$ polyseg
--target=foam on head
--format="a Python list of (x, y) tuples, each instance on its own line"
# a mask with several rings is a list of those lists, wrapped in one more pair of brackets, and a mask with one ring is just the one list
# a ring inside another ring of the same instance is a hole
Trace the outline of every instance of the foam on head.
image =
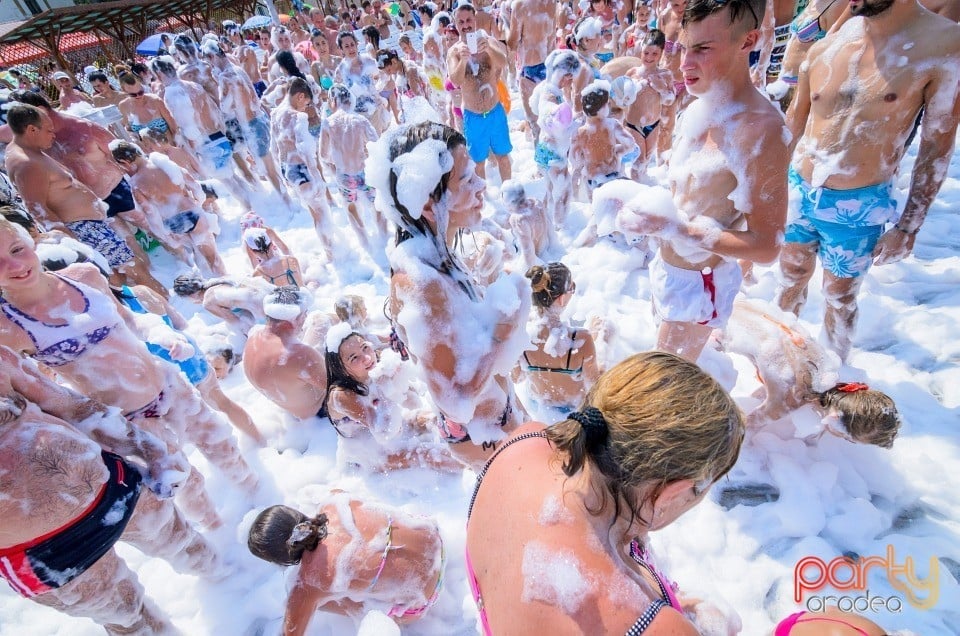
[(575, 53), (567, 49), (556, 49), (549, 54), (545, 62), (547, 69), (548, 80), (554, 85), (558, 85), (565, 75), (576, 75), (581, 66), (580, 57)]
[(275, 320), (292, 322), (310, 306), (309, 294), (304, 290), (291, 285), (278, 287), (271, 293), (263, 298), (263, 309), (266, 316)]
[(330, 327), (326, 335), (325, 342), (325, 349), (329, 352), (338, 352), (342, 342), (348, 338), (354, 331), (353, 327), (347, 322), (340, 322)]
[(584, 113), (590, 116), (594, 116), (598, 114), (608, 102), (610, 97), (611, 87), (609, 82), (603, 79), (594, 81), (585, 87), (581, 92)]
[(600, 37), (602, 30), (602, 21), (596, 17), (588, 17), (581, 20), (574, 32), (574, 38), (577, 43), (586, 38), (591, 38)]
[(524, 185), (518, 180), (510, 179), (501, 183), (501, 197), (505, 204), (512, 207), (519, 207), (523, 202), (526, 196)]

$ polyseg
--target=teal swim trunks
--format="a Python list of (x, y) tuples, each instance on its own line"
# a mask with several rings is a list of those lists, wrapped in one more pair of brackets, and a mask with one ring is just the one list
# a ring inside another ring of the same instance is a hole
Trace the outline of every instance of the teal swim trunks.
[(785, 242), (802, 244), (817, 243), (818, 255), (825, 269), (838, 278), (855, 278), (869, 271), (873, 258), (872, 252), (884, 229), (884, 224), (897, 220), (897, 203), (893, 196), (893, 184), (889, 182), (848, 190), (836, 190), (825, 188), (815, 188), (805, 181), (791, 165), (788, 175), (790, 188), (790, 209), (800, 214), (786, 226)]

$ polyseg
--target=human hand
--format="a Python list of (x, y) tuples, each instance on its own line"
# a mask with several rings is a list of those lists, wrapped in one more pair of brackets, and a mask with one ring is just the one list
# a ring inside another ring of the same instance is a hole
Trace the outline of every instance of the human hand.
[(693, 622), (700, 634), (704, 636), (735, 636), (740, 633), (742, 626), (740, 618), (735, 611), (725, 612), (712, 603), (693, 598), (684, 598), (681, 602), (684, 614)]
[(144, 484), (160, 499), (172, 498), (188, 477), (191, 469), (189, 464), (182, 452), (177, 452), (165, 456), (150, 466), (148, 473), (144, 478)]
[(656, 236), (662, 234), (677, 224), (673, 221), (665, 217), (647, 213), (625, 205), (618, 211), (616, 223), (621, 232), (647, 236)]
[(878, 241), (873, 251), (874, 261), (874, 265), (884, 265), (898, 262), (902, 260), (911, 253), (916, 239), (916, 234), (909, 234), (895, 227), (882, 235)]
[(177, 361), (183, 361), (189, 359), (195, 355), (196, 351), (195, 348), (185, 339), (179, 338), (172, 341), (169, 347), (169, 354), (172, 360)]

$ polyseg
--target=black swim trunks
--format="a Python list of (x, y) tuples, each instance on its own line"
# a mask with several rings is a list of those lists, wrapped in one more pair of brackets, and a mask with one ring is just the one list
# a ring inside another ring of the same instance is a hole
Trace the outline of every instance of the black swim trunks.
[(107, 217), (111, 218), (125, 212), (131, 211), (135, 209), (135, 203), (130, 186), (125, 177), (124, 177), (103, 201), (108, 206), (107, 213)]
[(0, 549), (0, 574), (19, 595), (29, 598), (62, 586), (82, 574), (110, 550), (123, 533), (133, 513), (139, 497), (142, 478), (138, 470), (118, 455), (102, 450), (102, 459), (109, 471), (109, 477), (94, 500), (82, 515), (60, 528), (35, 539), (12, 547)]

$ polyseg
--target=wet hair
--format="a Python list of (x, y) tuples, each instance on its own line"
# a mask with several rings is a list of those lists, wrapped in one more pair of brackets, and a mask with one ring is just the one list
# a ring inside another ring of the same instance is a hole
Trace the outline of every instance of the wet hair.
[(6, 230), (15, 234), (31, 247), (34, 248), (36, 244), (33, 238), (30, 234), (28, 228), (21, 224), (16, 222), (4, 212), (0, 220), (0, 230)]
[(323, 513), (311, 518), (292, 508), (280, 505), (275, 505), (263, 510), (255, 519), (249, 531), (247, 545), (252, 554), (266, 561), (284, 566), (300, 564), (304, 551), (313, 551), (328, 534), (328, 517)]
[(580, 30), (581, 25), (586, 21), (596, 19), (596, 18), (589, 16), (585, 16), (577, 20), (566, 39), (566, 48), (576, 51), (580, 51), (584, 50), (580, 46), (580, 42), (585, 37), (578, 37), (577, 34)]
[(29, 214), (23, 209), (15, 205), (0, 205), (0, 217), (9, 224), (14, 225), (23, 229), (29, 234), (36, 233), (38, 229), (35, 222)]
[(537, 265), (530, 268), (525, 275), (531, 282), (533, 304), (540, 309), (546, 309), (552, 306), (555, 301), (565, 294), (570, 291), (572, 279), (571, 272), (567, 266), (559, 262), (553, 262), (543, 266)]
[(131, 71), (122, 70), (118, 75), (118, 79), (121, 84), (132, 86), (142, 82), (140, 75)]
[(306, 95), (311, 102), (314, 96), (313, 91), (306, 79), (301, 76), (293, 78), (290, 82), (287, 89), (287, 93), (289, 97), (298, 94)]
[(170, 60), (161, 58), (156, 58), (151, 61), (151, 68), (154, 73), (171, 78), (177, 78), (177, 74), (175, 66)]
[[(581, 409), (569, 418), (546, 429), (546, 436), (564, 457), (562, 467), (566, 476), (578, 475), (587, 463), (604, 479), (606, 490), (597, 493), (602, 499), (599, 509), (589, 511), (596, 515), (605, 505), (608, 494), (613, 498), (614, 509), (613, 524), (626, 506), (630, 522), (637, 518), (646, 523), (640, 512), (645, 504), (653, 504), (668, 484), (682, 480), (693, 480), (697, 495), (729, 471), (737, 461), (745, 430), (743, 416), (732, 398), (715, 380), (696, 365), (670, 353), (653, 351), (633, 355), (601, 375), (588, 393)], [(642, 486), (647, 486), (642, 501), (635, 492)]]
[(369, 39), (374, 49), (378, 49), (380, 46), (380, 42), (381, 38), (380, 35), (379, 30), (376, 26), (370, 25), (362, 29), (362, 34)]
[(190, 272), (176, 277), (173, 284), (173, 291), (179, 296), (190, 296), (196, 293), (204, 291), (213, 285), (213, 281), (208, 282), (203, 280), (196, 272)]
[(175, 36), (173, 43), (176, 50), (186, 57), (193, 58), (197, 56), (197, 47), (195, 42), (190, 36), (183, 34)]
[(404, 43), (413, 45), (411, 39), (408, 35), (404, 34), (398, 38), (398, 45)]
[[(64, 269), (70, 265), (77, 263), (88, 263), (96, 267), (103, 277), (108, 280), (112, 273), (104, 270), (96, 261), (80, 251), (62, 243), (56, 244), (56, 248), (43, 256), (44, 251), (42, 247), (43, 243), (41, 243), (35, 247), (43, 269), (49, 272), (56, 272)], [(64, 250), (68, 251), (70, 256), (64, 255)]]
[(357, 337), (365, 341), (364, 336), (357, 332), (352, 332), (342, 340), (336, 351), (325, 350), (325, 360), (327, 372), (327, 396), (333, 389), (337, 388), (363, 396), (368, 395), (369, 391), (368, 387), (351, 376), (347, 371), (340, 354), (340, 348), (350, 337)]
[(841, 423), (852, 438), (858, 442), (872, 444), (885, 448), (891, 448), (901, 425), (901, 420), (893, 399), (883, 392), (870, 389), (854, 390), (843, 390), (849, 384), (839, 383), (833, 387), (817, 395), (820, 405), (828, 410), (834, 410), (839, 413)]
[(41, 110), (34, 106), (23, 103), (16, 103), (10, 107), (7, 113), (7, 122), (14, 135), (22, 135), (26, 133), (28, 126), (34, 126), (38, 128), (42, 125), (42, 119)]
[(291, 37), (291, 45), (292, 43), (292, 36), (287, 28), (283, 26), (277, 26), (273, 27), (270, 33), (270, 41), (273, 47), (280, 51), (279, 40), (279, 36), (285, 34)]
[(422, 4), (417, 8), (418, 12), (432, 19), (434, 15), (434, 10), (427, 4)]
[(405, 68), (397, 53), (391, 50), (382, 49), (376, 52), (376, 61), (379, 69), (383, 69), (384, 68), (393, 61), (399, 62), (405, 71)]
[(342, 49), (343, 43), (344, 38), (352, 38), (356, 43), (356, 37), (354, 33), (349, 31), (340, 31), (337, 35), (336, 39), (338, 48)]
[(95, 71), (88, 74), (87, 78), (91, 83), (96, 81), (101, 82), (109, 83), (108, 76), (104, 72), (100, 71)]
[(275, 60), (278, 65), (287, 75), (302, 79), (306, 79), (297, 66), (295, 56), (291, 51), (281, 50), (275, 54)]
[(149, 70), (148, 66), (144, 63), (140, 62), (134, 62), (130, 67), (130, 71), (136, 74), (141, 77)]
[(351, 322), (351, 320), (357, 313), (358, 309), (362, 307), (365, 309), (365, 303), (361, 296), (353, 294), (347, 294), (336, 300), (334, 306), (334, 311), (338, 318), (343, 322)]
[(643, 47), (652, 46), (658, 47), (662, 49), (665, 48), (666, 42), (666, 37), (664, 33), (658, 29), (651, 29), (644, 38), (642, 44)]
[(17, 102), (23, 104), (27, 104), (31, 106), (49, 111), (52, 110), (52, 106), (45, 96), (38, 92), (19, 89), (11, 92), (8, 98), (10, 102)]
[(689, 24), (698, 23), (714, 14), (728, 10), (729, 24), (736, 25), (744, 32), (754, 29), (758, 29), (765, 10), (765, 0), (729, 0), (725, 2), (718, 2), (714, 0), (688, 0), (681, 21), (681, 26), (685, 27)]
[(589, 85), (581, 94), (582, 106), (583, 112), (589, 116), (597, 116), (600, 111), (608, 104), (610, 96), (610, 92), (604, 88), (596, 86), (591, 87)]
[(353, 109), (354, 98), (348, 87), (343, 84), (334, 84), (329, 90), (329, 95), (337, 106), (348, 111)]
[(129, 163), (134, 161), (138, 157), (143, 157), (144, 153), (136, 144), (123, 140), (119, 140), (111, 145), (111, 152), (115, 161), (120, 162), (125, 162)]

